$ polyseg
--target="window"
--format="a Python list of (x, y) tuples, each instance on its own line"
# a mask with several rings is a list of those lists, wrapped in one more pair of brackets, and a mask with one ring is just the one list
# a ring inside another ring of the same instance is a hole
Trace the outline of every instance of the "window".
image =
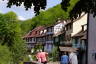
[(55, 41), (58, 42), (59, 40), (58, 36), (57, 38), (56, 36)]
[(47, 49), (49, 49), (49, 44), (47, 44)]
[(40, 35), (43, 34), (43, 31), (40, 31)]
[(52, 28), (49, 28), (49, 32), (52, 32)]
[(45, 34), (47, 30), (44, 30), (44, 32)]
[(42, 40), (45, 41), (45, 37), (44, 36)]
[(30, 41), (32, 41), (32, 38), (29, 38)]
[(66, 30), (68, 30), (68, 25), (66, 25)]
[(29, 37), (27, 41), (29, 42)]
[(78, 38), (75, 39), (75, 44), (79, 43), (78, 42)]
[(50, 31), (48, 27), (47, 30), (48, 33)]
[(34, 33), (37, 34), (37, 31)]

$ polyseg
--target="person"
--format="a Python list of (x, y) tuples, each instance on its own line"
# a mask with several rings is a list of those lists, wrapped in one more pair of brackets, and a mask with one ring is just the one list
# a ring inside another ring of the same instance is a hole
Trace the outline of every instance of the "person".
[(36, 56), (38, 62), (41, 63), (40, 52), (38, 50)]
[(48, 53), (46, 52), (42, 52), (40, 53), (41, 63), (43, 64), (47, 64), (47, 59)]
[(69, 62), (69, 58), (67, 54), (66, 53), (65, 51), (61, 57), (61, 61), (60, 64), (68, 64)]
[(69, 60), (70, 64), (78, 64), (78, 61), (76, 53), (72, 52), (69, 54)]

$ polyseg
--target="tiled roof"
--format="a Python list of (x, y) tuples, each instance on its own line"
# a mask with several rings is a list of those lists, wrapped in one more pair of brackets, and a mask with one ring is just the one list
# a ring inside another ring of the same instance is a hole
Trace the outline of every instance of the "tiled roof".
[(45, 29), (45, 27), (44, 26), (40, 26), (35, 28), (34, 29), (24, 36), (24, 38), (33, 37), (37, 37), (44, 36), (44, 34), (40, 35), (40, 31)]

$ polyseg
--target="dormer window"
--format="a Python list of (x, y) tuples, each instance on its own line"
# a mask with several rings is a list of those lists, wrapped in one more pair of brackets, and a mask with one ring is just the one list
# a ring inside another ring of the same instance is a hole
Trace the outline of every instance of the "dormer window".
[(37, 31), (34, 33), (37, 34)]
[(86, 25), (82, 25), (82, 31), (85, 31), (87, 29), (87, 25), (85, 24)]
[(44, 30), (44, 32), (45, 34), (47, 30)]
[(44, 31), (40, 31), (40, 36), (43, 32)]

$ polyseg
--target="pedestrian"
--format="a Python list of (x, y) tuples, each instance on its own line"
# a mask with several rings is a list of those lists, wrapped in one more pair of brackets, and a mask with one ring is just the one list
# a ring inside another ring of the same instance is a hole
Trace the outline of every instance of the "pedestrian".
[(71, 52), (69, 55), (69, 60), (70, 64), (78, 64), (77, 54), (75, 52)]
[(40, 55), (41, 53), (38, 49), (37, 52), (36, 57), (38, 62), (41, 63), (41, 59)]
[(40, 53), (41, 63), (46, 64), (47, 64), (47, 59), (48, 53), (46, 52), (42, 52)]
[(66, 53), (65, 51), (61, 57), (61, 59), (60, 64), (68, 64), (69, 62), (69, 58), (67, 54)]

